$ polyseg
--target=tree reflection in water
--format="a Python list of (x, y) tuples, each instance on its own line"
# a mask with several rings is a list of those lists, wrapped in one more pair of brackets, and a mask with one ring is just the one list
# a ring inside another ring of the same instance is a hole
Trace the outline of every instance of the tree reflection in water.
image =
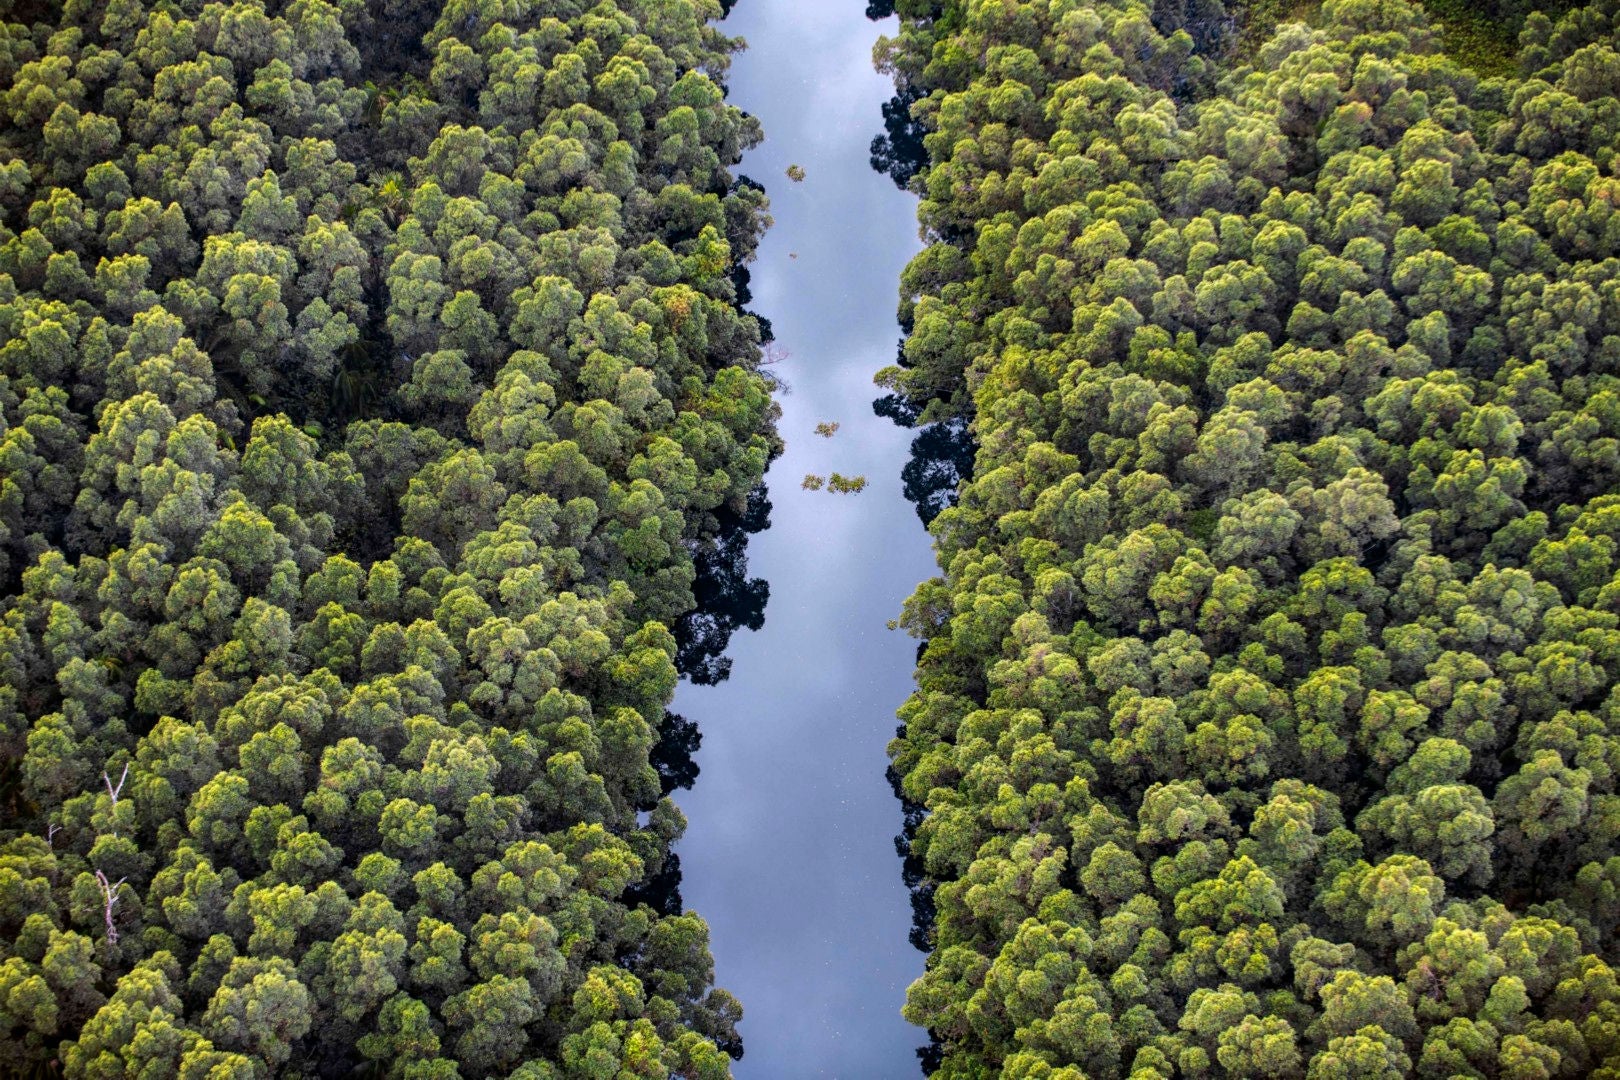
[(741, 626), (756, 631), (763, 626), (770, 585), (762, 579), (747, 577), (747, 537), (768, 527), (771, 505), (764, 484), (751, 491), (746, 509), (740, 514), (730, 510), (719, 513), (719, 530), (712, 539), (701, 541), (694, 553), (696, 576), (693, 587), (697, 607), (679, 620), (674, 630), (678, 648), (676, 665), (681, 674), (697, 685), (715, 685), (730, 676), (731, 659), (723, 655), (732, 634)]
[[(909, 458), (902, 470), (904, 494), (926, 527), (945, 508), (955, 504), (961, 482), (969, 478), (977, 448), (965, 419), (957, 418), (921, 427), (911, 445)], [(925, 807), (906, 798), (898, 775), (891, 766), (887, 775), (904, 814), (902, 832), (895, 837), (895, 849), (902, 862), (902, 879), (909, 892), (912, 912), (911, 945), (925, 953), (931, 952), (935, 921), (934, 882), (927, 878), (921, 859), (913, 855), (912, 842), (926, 814)], [(907, 428), (917, 427), (917, 409), (897, 395), (888, 395), (873, 402), (874, 413)], [(932, 1074), (943, 1062), (943, 1047), (931, 1032), (927, 1043), (916, 1050), (924, 1074)], [(918, 651), (919, 660), (927, 642), (921, 642)]]
[[(740, 627), (761, 629), (770, 588), (765, 580), (747, 577), (747, 537), (768, 527), (771, 507), (764, 484), (752, 490), (744, 512), (725, 511), (717, 515), (718, 528), (712, 539), (698, 542), (694, 554), (696, 574), (693, 589), (697, 607), (679, 620), (674, 631), (677, 643), (676, 665), (681, 674), (697, 685), (713, 685), (728, 678), (732, 660), (723, 655), (733, 633)], [(692, 787), (700, 772), (694, 756), (701, 746), (702, 735), (696, 722), (666, 710), (649, 757), (659, 776), (662, 795)], [(680, 855), (670, 850), (658, 872), (629, 889), (626, 903), (644, 902), (664, 916), (682, 912)]]
[[(967, 420), (960, 417), (919, 427), (919, 407), (894, 393), (873, 401), (874, 413), (906, 428), (919, 428), (902, 473), (904, 496), (914, 507), (925, 528), (943, 510), (955, 504), (961, 482), (970, 477), (976, 449)], [(906, 189), (928, 161), (923, 141), (926, 129), (911, 116), (911, 107), (922, 95), (919, 89), (903, 86), (883, 107), (884, 133), (872, 139), (870, 164), (875, 171), (889, 176), (899, 188)], [(899, 775), (891, 766), (887, 775), (903, 814), (902, 831), (895, 838), (895, 849), (902, 862), (902, 879), (909, 892), (912, 912), (911, 945), (926, 954), (932, 950), (935, 918), (934, 883), (928, 879), (921, 859), (913, 853), (913, 839), (927, 812), (924, 806), (905, 797)], [(942, 1065), (943, 1047), (931, 1032), (928, 1043), (916, 1051), (924, 1074), (931, 1074)], [(866, 16), (875, 20), (893, 15), (895, 0), (870, 0)], [(898, 361), (906, 367), (902, 340)], [(919, 645), (919, 659), (926, 642)]]
[[(977, 447), (964, 418), (954, 417), (949, 420), (923, 426), (913, 440), (908, 461), (902, 471), (905, 498), (913, 504), (924, 525), (929, 525), (939, 512), (955, 503), (959, 486), (970, 474)], [(896, 395), (888, 395), (873, 402), (874, 412), (904, 427), (915, 427), (915, 412)]]

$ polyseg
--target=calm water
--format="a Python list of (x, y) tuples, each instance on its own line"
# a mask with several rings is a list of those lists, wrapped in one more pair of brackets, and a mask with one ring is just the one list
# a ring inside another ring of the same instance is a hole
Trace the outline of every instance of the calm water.
[[(732, 101), (762, 118), (769, 139), (740, 168), (769, 188), (775, 221), (753, 269), (753, 308), (773, 321), (779, 347), (790, 354), (775, 370), (789, 382), (781, 428), (789, 447), (769, 473), (773, 526), (749, 542), (749, 572), (770, 581), (764, 628), (731, 639), (732, 677), (714, 688), (682, 685), (673, 709), (697, 723), (703, 736), (696, 787), (677, 796), (691, 823), (681, 845), (684, 902), (710, 922), (718, 981), (743, 1001), (745, 1056), (734, 1071), (745, 1080), (827, 1077), (864, 1080), (920, 1075), (914, 1052), (923, 1035), (899, 1016), (906, 986), (922, 972), (922, 956), (907, 944), (911, 913), (893, 844), (901, 813), (884, 776), (895, 711), (910, 691), (916, 643), (885, 626), (917, 582), (935, 573), (926, 534), (902, 494), (900, 476), (913, 435), (872, 414), (872, 372), (892, 361), (899, 332), (894, 317), (899, 272), (917, 248), (914, 200), (868, 167), (868, 147), (893, 86), (871, 70), (871, 45), (887, 25), (866, 21), (861, 0), (742, 0), (724, 29), (749, 40), (729, 79)], [(858, 496), (800, 490), (804, 474), (866, 475), (871, 485)], [(822, 420), (842, 425), (831, 440), (813, 434)], [(807, 179), (796, 185), (783, 175), (791, 163), (803, 166)]]

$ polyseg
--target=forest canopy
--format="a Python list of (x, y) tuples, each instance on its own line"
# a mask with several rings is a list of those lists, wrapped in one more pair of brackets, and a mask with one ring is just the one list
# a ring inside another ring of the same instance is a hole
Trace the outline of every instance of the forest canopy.
[(934, 1036), (928, 1062), (937, 1078), (1228, 1077), (1620, 1077), (1620, 565), (1620, 4), (1605, 0), (1560, 15), (1503, 11), (1523, 29), (1510, 75), (1485, 77), (1447, 56), (1437, 24), (1407, 0), (1328, 0), (1308, 22), (1241, 28), (1212, 0), (899, 0), (900, 32), (876, 51), (898, 90), (873, 162), (918, 192), (925, 245), (902, 278), (902, 362), (882, 373), (896, 416), (966, 427), (977, 447), (971, 478), (931, 524), (941, 572), (908, 600), (902, 623), (924, 643), (892, 766), (911, 811), (909, 845), (928, 972), (911, 987), (905, 1014)]
[(714, 29), (718, 0), (151, 0), (18, 0), (0, 18), (0, 773), (0, 1051), (7, 1074), (91, 1077), (727, 1077), (741, 1007), (713, 982), (706, 925), (680, 907), (671, 847), (685, 821), (670, 799), (690, 725), (664, 713), (681, 667), (712, 665), (714, 624), (691, 622), (696, 594), (728, 580), (750, 597), (730, 535), (763, 521), (760, 477), (780, 446), (756, 319), (745, 314), (747, 266), (767, 219), (764, 192), (728, 171), (762, 132), (723, 96), (733, 42)]

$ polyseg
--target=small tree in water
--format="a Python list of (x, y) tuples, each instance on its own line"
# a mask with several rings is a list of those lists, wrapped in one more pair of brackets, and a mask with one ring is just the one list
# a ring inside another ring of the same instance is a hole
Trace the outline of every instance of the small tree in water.
[(821, 422), (816, 425), (814, 429), (816, 434), (825, 438), (832, 438), (840, 428), (840, 423), (835, 421), (830, 422)]
[(806, 474), (801, 484), (802, 489), (814, 491), (821, 490), (826, 482), (825, 478), (814, 474)]
[(787, 168), (786, 173), (787, 177), (796, 183), (803, 182), (806, 177), (806, 170), (801, 166), (797, 164), (792, 164)]
[(864, 490), (868, 482), (865, 476), (845, 477), (835, 471), (828, 479), (827, 487), (830, 492), (856, 494)]

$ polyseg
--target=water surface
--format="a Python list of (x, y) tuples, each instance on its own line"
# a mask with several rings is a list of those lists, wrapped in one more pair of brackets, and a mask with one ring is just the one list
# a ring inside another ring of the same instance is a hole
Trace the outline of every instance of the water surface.
[[(859, 0), (742, 0), (723, 28), (749, 41), (729, 77), (731, 101), (762, 118), (768, 140), (739, 169), (769, 188), (775, 222), (753, 267), (753, 309), (771, 320), (784, 358), (775, 370), (790, 386), (780, 427), (789, 447), (769, 473), (772, 527), (748, 543), (749, 573), (770, 581), (764, 628), (732, 638), (730, 679), (713, 687), (683, 684), (673, 708), (701, 728), (700, 779), (677, 797), (691, 824), (680, 846), (684, 901), (710, 924), (718, 982), (743, 1000), (745, 1055), (734, 1070), (742, 1080), (859, 1079), (917, 1076), (920, 1033), (899, 1016), (906, 986), (922, 972), (923, 957), (907, 944), (912, 915), (893, 844), (901, 813), (885, 777), (885, 746), (896, 730), (895, 710), (911, 691), (916, 643), (885, 626), (917, 583), (935, 572), (927, 538), (899, 478), (914, 434), (873, 415), (871, 373), (893, 360), (898, 333), (894, 311), (900, 271), (917, 249), (914, 200), (869, 166), (869, 145), (893, 86), (871, 68), (871, 44), (888, 25), (866, 21)], [(800, 490), (803, 475), (866, 475), (871, 485), (858, 496)], [(831, 440), (813, 434), (822, 420), (841, 425)], [(806, 170), (802, 184), (784, 175), (793, 163)]]

